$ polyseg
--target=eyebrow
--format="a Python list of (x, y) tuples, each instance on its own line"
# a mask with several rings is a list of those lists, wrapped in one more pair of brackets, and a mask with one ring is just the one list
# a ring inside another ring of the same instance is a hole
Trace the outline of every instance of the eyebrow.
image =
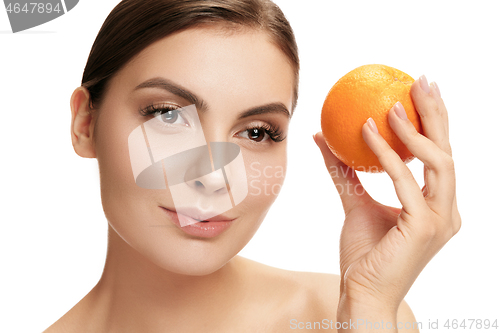
[[(160, 77), (156, 77), (148, 80), (140, 84), (134, 88), (134, 91), (145, 88), (157, 88), (165, 90), (182, 98), (195, 105), (200, 112), (205, 112), (209, 109), (207, 104), (193, 93), (181, 86), (169, 80)], [(252, 108), (242, 112), (238, 117), (238, 120), (252, 116), (261, 114), (274, 113), (283, 114), (290, 119), (291, 115), (284, 103), (276, 102)]]
[(170, 81), (160, 77), (150, 79), (140, 84), (134, 88), (134, 91), (144, 88), (157, 88), (165, 90), (170, 92), (188, 101), (192, 104), (195, 104), (200, 111), (204, 111), (207, 109), (206, 105), (203, 100), (201, 100), (194, 94), (190, 92), (186, 89)]
[(255, 115), (265, 114), (268, 113), (274, 113), (283, 114), (288, 118), (290, 119), (290, 113), (283, 103), (271, 103), (266, 105), (255, 107), (241, 113), (238, 118), (239, 120), (248, 117)]

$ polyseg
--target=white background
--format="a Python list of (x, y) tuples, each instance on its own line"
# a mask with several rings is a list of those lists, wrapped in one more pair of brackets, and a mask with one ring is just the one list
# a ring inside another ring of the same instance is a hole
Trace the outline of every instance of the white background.
[[(338, 274), (338, 241), (343, 220), (343, 213), (340, 200), (324, 166), (322, 158), (310, 135), (320, 130), (320, 114), (323, 101), (330, 87), (348, 71), (364, 64), (382, 63), (402, 70), (416, 78), (425, 73), (429, 81), (437, 81), (449, 111), (451, 140), (457, 172), (457, 196), (463, 223), (462, 229), (435, 257), (420, 275), (406, 298), (425, 331), (429, 321), (439, 319), (441, 329), (446, 319), (500, 319), (499, 290), (500, 217), (498, 212), (500, 107), (498, 100), (500, 84), (499, 7), (495, 1), (470, 2), (392, 1), (301, 1), (279, 0), (279, 4), (294, 28), (299, 46), (302, 66), (299, 103), (292, 121), (289, 136), (289, 170), (282, 191), (258, 233), (241, 253), (245, 257), (285, 269), (324, 272)], [(20, 33), (12, 34), (5, 9), (0, 8), (0, 108), (2, 117), (0, 135), (1, 158), (0, 247), (0, 332), (40, 332), (58, 319), (84, 296), (99, 279), (105, 259), (107, 225), (100, 202), (97, 162), (77, 157), (71, 146), (69, 101), (72, 91), (79, 85), (88, 54), (102, 22), (118, 1), (82, 0), (72, 11), (56, 20)], [(386, 174), (361, 174), (360, 178), (371, 195), (386, 204), (398, 205), (392, 184)], [(422, 185), (422, 164), (414, 160), (409, 165)]]

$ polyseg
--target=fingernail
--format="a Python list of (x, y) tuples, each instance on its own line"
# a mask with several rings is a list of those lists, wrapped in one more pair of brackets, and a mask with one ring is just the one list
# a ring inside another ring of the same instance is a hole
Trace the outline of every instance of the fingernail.
[(370, 128), (374, 133), (378, 133), (378, 130), (376, 125), (373, 119), (371, 117), (367, 119), (367, 122)]
[(400, 118), (403, 120), (407, 120), (408, 118), (404, 108), (402, 104), (398, 101), (394, 106), (393, 109), (394, 107), (395, 112), (398, 116)]
[(434, 88), (437, 93), (438, 93), (439, 97), (441, 97), (441, 94), (438, 86), (436, 82), (432, 82), (431, 84)]
[(430, 92), (430, 90), (427, 79), (426, 79), (425, 75), (422, 75), (419, 79), (420, 86), (422, 90), (429, 94)]

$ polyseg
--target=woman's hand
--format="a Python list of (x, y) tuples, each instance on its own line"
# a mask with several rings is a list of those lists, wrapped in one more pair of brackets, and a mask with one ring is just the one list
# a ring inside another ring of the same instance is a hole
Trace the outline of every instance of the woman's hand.
[(327, 167), (341, 196), (346, 217), (342, 231), (340, 242), (341, 292), (338, 315), (338, 319), (389, 319), (395, 324), (397, 309), (410, 287), (424, 267), (431, 259), (460, 228), (461, 220), (457, 207), (455, 189), (455, 172), (449, 140), (447, 111), (436, 84), (428, 85), (424, 76), (412, 84), (411, 95), (422, 122), (425, 136), (418, 133), (407, 117), (403, 107), (399, 102), (389, 111), (388, 119), (391, 127), (411, 152), (424, 163), (425, 187), (421, 190), (408, 168), (377, 131), (371, 119), (364, 124), (362, 132), (365, 141), (377, 156), (381, 164), (392, 180), (398, 197), (402, 205), (402, 209), (385, 206), (372, 199), (361, 186), (355, 172), (337, 159), (328, 148), (321, 132), (315, 135), (315, 141), (321, 150)]

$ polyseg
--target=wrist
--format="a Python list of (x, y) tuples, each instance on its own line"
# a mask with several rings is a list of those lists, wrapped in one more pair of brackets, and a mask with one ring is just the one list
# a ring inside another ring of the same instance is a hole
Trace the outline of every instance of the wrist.
[(338, 332), (380, 332), (389, 331), (394, 333), (398, 332), (397, 327), (397, 311), (398, 307), (390, 304), (386, 304), (379, 300), (370, 300), (368, 296), (364, 301), (359, 301), (349, 298), (344, 295), (340, 297), (337, 312), (337, 327), (340, 328)]

